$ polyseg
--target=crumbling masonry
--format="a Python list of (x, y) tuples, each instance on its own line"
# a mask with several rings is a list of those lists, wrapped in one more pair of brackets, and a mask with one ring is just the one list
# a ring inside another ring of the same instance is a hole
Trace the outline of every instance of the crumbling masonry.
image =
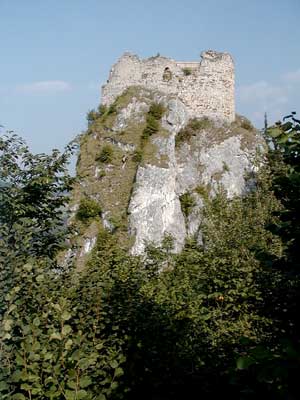
[(235, 117), (234, 82), (234, 65), (232, 57), (227, 53), (221, 53), (211, 50), (201, 53), (201, 62), (181, 62), (160, 56), (153, 57), (141, 60), (138, 56), (126, 52), (111, 69), (108, 81), (102, 88), (102, 104), (109, 105), (130, 86), (142, 86), (168, 94), (178, 98), (184, 103), (191, 117), (207, 117), (230, 122), (234, 121)]

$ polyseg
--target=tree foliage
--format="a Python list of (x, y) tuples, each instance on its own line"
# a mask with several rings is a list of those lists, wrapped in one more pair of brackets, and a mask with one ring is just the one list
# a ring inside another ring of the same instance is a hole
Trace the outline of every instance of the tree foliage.
[[(299, 329), (297, 313), (299, 306), (299, 124), (292, 113), (292, 119), (269, 129), (269, 140), (272, 146), (256, 177), (255, 189), (241, 198), (227, 199), (221, 188), (214, 198), (203, 196), (205, 206), (202, 226), (203, 244), (199, 245), (196, 238), (189, 238), (181, 254), (174, 254), (172, 237), (166, 236), (160, 248), (149, 244), (146, 258), (132, 257), (119, 247), (114, 235), (102, 229), (84, 271), (58, 269), (55, 258), (67, 237), (64, 214), (72, 181), (64, 167), (68, 157), (55, 151), (50, 155), (32, 155), (19, 137), (2, 138), (0, 163), (1, 185), (0, 192), (1, 254), (2, 316), (0, 330), (0, 397), (4, 399), (156, 399), (177, 399), (197, 395), (204, 398), (223, 396), (240, 399), (251, 399), (258, 396), (275, 399), (297, 398), (297, 377), (299, 370)], [(89, 218), (96, 213), (91, 203), (83, 209)]]

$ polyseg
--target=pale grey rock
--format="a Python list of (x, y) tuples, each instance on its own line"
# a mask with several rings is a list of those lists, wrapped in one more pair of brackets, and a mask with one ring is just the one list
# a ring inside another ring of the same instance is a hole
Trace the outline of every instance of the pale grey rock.
[(81, 249), (80, 257), (82, 257), (87, 254), (91, 252), (96, 243), (96, 237), (87, 237), (89, 238), (85, 238), (82, 250)]
[(129, 207), (129, 218), (131, 233), (135, 235), (135, 243), (132, 249), (132, 254), (140, 254), (144, 252), (145, 246), (149, 241), (159, 246), (165, 234), (171, 234), (174, 238), (174, 249), (177, 253), (183, 246), (186, 234), (184, 218), (182, 214), (179, 200), (175, 191), (176, 183), (176, 175), (171, 168), (162, 168), (152, 165), (148, 165), (145, 167), (140, 167), (137, 172), (136, 183)]
[(178, 195), (176, 191), (176, 183), (177, 169), (175, 153), (175, 135), (188, 120), (188, 114), (185, 107), (181, 101), (172, 99), (168, 101), (166, 96), (155, 99), (164, 104), (168, 109), (167, 115), (164, 119), (164, 127), (170, 131), (169, 137), (153, 137), (152, 142), (157, 145), (158, 155), (162, 156), (166, 155), (168, 160), (168, 168), (163, 168), (152, 165), (148, 165), (138, 168), (134, 190), (131, 199), (129, 207), (129, 223), (131, 233), (135, 235), (135, 243), (132, 249), (132, 254), (143, 254), (146, 243), (152, 243), (159, 245), (166, 234), (172, 235), (174, 239), (174, 251), (179, 252), (183, 247), (186, 235), (186, 229), (184, 217), (182, 212)]
[(102, 169), (98, 166), (95, 167), (94, 177), (97, 178), (98, 178)]
[(114, 227), (109, 218), (109, 212), (103, 212), (101, 216), (102, 221), (103, 225), (104, 228), (111, 232), (113, 232), (114, 228)]
[(132, 144), (128, 143), (125, 143), (119, 140), (114, 139), (116, 138), (112, 138), (108, 137), (110, 138), (106, 138), (106, 141), (113, 144), (121, 149), (126, 152), (133, 152), (136, 148), (136, 146)]
[[(236, 195), (240, 195), (244, 192), (245, 186), (245, 178), (244, 178), (246, 171), (251, 171), (251, 154), (247, 153), (241, 149), (241, 138), (238, 136), (234, 136), (225, 140), (221, 143), (213, 146), (205, 151), (200, 153), (199, 158), (200, 162), (204, 167), (202, 174), (202, 181), (205, 185), (211, 183), (215, 191), (220, 183), (226, 191), (229, 198), (231, 198)], [(220, 179), (213, 179), (217, 174), (220, 175)]]
[[(202, 131), (195, 136), (190, 144), (185, 143), (178, 148), (174, 145), (176, 134), (186, 125), (190, 116), (181, 100), (169, 99), (165, 96), (158, 98), (168, 109), (167, 113), (162, 122), (164, 128), (170, 132), (169, 136), (153, 136), (151, 140), (157, 147), (157, 156), (167, 156), (167, 166), (164, 168), (153, 165), (145, 165), (138, 168), (136, 180), (129, 207), (129, 221), (130, 233), (135, 236), (135, 242), (132, 248), (132, 254), (142, 254), (145, 249), (145, 245), (150, 242), (159, 245), (166, 233), (171, 234), (174, 239), (174, 252), (180, 252), (187, 236), (196, 236), (198, 243), (202, 243), (201, 223), (202, 219), (203, 201), (200, 195), (195, 192), (198, 186), (210, 187), (212, 197), (220, 185), (225, 189), (229, 198), (238, 195), (242, 195), (245, 190), (245, 172), (253, 170), (253, 158), (256, 152), (256, 144), (255, 140), (252, 147), (245, 149), (242, 144), (242, 136), (230, 134), (230, 130), (226, 132), (226, 139), (213, 142), (208, 137), (208, 132)], [(180, 196), (185, 193), (190, 193), (195, 201), (195, 205), (186, 219), (183, 215), (180, 204)]]
[[(127, 210), (119, 210), (128, 212), (128, 225), (129, 233), (135, 238), (131, 251), (135, 255), (143, 254), (148, 243), (160, 245), (165, 235), (170, 234), (174, 239), (174, 252), (180, 252), (184, 245), (186, 238), (192, 236), (197, 238), (198, 243), (202, 243), (201, 225), (203, 221), (203, 212), (204, 202), (197, 188), (206, 187), (210, 192), (210, 196), (214, 196), (217, 189), (221, 184), (225, 190), (229, 198), (238, 195), (242, 195), (246, 191), (245, 173), (253, 170), (253, 161), (259, 141), (254, 138), (254, 132), (252, 142), (248, 136), (246, 142), (242, 136), (231, 130), (231, 126), (220, 119), (215, 121), (215, 126), (200, 130), (185, 143), (176, 146), (176, 136), (188, 123), (195, 115), (182, 99), (171, 94), (140, 88), (127, 106), (118, 111), (113, 127), (104, 139), (125, 152), (121, 165), (105, 164), (101, 168), (95, 167), (93, 174), (95, 178), (100, 176), (101, 171), (105, 171), (108, 175), (117, 168), (121, 171), (127, 168), (131, 153), (136, 150), (134, 145), (122, 141), (122, 136), (117, 134), (129, 126), (143, 121), (151, 103), (156, 102), (163, 104), (166, 108), (166, 112), (161, 121), (162, 126), (167, 132), (153, 134), (150, 139), (158, 150), (151, 164), (140, 164), (137, 168), (134, 185)], [(181, 208), (180, 197), (187, 192), (194, 198), (195, 203), (189, 215), (185, 217)], [(89, 253), (95, 244), (96, 240), (90, 233), (84, 240), (82, 255)], [(111, 221), (110, 214), (104, 209), (102, 215), (103, 226), (111, 232), (115, 229)], [(108, 194), (116, 189), (114, 185), (110, 183), (105, 189)], [(101, 187), (98, 194), (101, 201)], [(120, 202), (120, 207), (124, 207), (124, 203)], [(114, 206), (119, 206), (117, 201)]]
[(178, 99), (174, 98), (167, 102), (168, 111), (162, 121), (162, 126), (166, 129), (173, 133), (178, 133), (187, 123), (189, 119), (189, 114), (186, 108), (182, 102)]
[(72, 263), (77, 254), (76, 250), (72, 248), (69, 248), (65, 254), (61, 265), (65, 268), (66, 268), (72, 265)]
[(199, 227), (201, 223), (202, 219), (202, 210), (204, 205), (203, 201), (200, 196), (195, 193), (192, 193), (191, 195), (195, 201), (195, 205), (186, 219), (187, 232), (187, 236), (197, 236), (201, 243), (201, 237), (199, 237)]
[(80, 204), (77, 203), (73, 204), (70, 208), (70, 214), (71, 212), (69, 219), (71, 220), (76, 214), (79, 207), (79, 205)]
[(129, 122), (143, 122), (145, 117), (145, 113), (150, 109), (148, 104), (144, 102), (139, 100), (134, 96), (129, 103), (125, 108), (121, 109), (117, 116), (114, 124), (112, 130), (116, 132), (119, 132), (126, 129), (128, 126)]

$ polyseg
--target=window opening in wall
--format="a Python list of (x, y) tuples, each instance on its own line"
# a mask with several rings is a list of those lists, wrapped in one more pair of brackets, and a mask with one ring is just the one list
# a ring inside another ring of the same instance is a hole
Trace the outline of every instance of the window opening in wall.
[(163, 81), (167, 81), (166, 82), (171, 80), (172, 78), (172, 73), (169, 67), (166, 67), (163, 74)]

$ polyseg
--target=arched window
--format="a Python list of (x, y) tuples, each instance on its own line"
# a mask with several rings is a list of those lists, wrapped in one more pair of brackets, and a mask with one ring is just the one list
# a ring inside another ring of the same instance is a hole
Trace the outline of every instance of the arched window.
[(164, 70), (163, 77), (163, 81), (170, 81), (172, 78), (172, 73), (169, 67), (166, 67)]

